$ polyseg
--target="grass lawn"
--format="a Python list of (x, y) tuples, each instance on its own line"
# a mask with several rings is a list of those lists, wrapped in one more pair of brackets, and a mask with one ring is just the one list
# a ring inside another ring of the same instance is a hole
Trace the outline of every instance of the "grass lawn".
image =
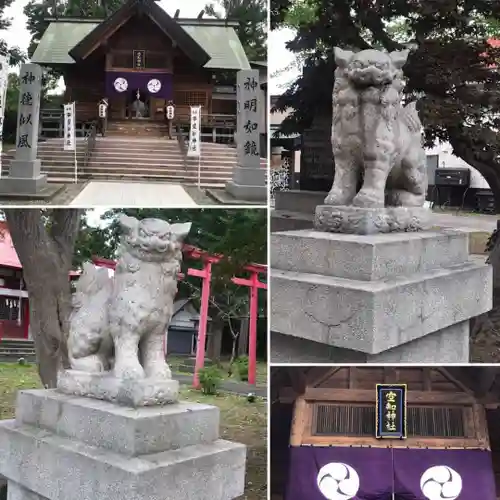
[[(258, 386), (267, 386), (267, 362), (263, 361), (257, 361), (256, 368), (256, 381)], [(167, 357), (167, 361), (172, 371), (176, 373), (191, 374), (181, 367), (186, 358), (182, 356), (176, 356), (172, 355)], [(229, 360), (221, 360), (220, 365), (220, 369), (223, 376), (224, 380), (238, 381), (240, 380), (236, 371), (236, 367), (233, 367), (233, 371), (232, 375), (229, 375)]]
[[(224, 394), (217, 396), (205, 396), (198, 391), (185, 387), (181, 387), (181, 399), (218, 406), (221, 413), (221, 438), (247, 444), (247, 463), (245, 495), (240, 499), (253, 500), (265, 500), (267, 496), (267, 405), (265, 401), (260, 399), (253, 403), (247, 402), (246, 398), (234, 395)], [(12, 418), (14, 413), (16, 394), (17, 390), (39, 388), (40, 384), (36, 369), (33, 365), (23, 366), (11, 363), (0, 363), (0, 419)]]

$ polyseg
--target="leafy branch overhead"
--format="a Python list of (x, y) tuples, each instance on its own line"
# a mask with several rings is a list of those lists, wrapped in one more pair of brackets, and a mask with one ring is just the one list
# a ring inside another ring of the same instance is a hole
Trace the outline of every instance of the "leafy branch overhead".
[(297, 35), (287, 45), (288, 49), (306, 58), (303, 73), (277, 101), (276, 110), (290, 109), (294, 111), (283, 121), (280, 132), (284, 134), (300, 133), (311, 126), (314, 116), (330, 112), (335, 65), (332, 48), (336, 46), (358, 50), (373, 48), (391, 51), (400, 49), (407, 45), (414, 48), (404, 69), (407, 78), (406, 95), (407, 100), (419, 99), (418, 108), (425, 131), (426, 144), (430, 146), (436, 141), (447, 141), (452, 145), (454, 153), (481, 172), (494, 192), (497, 204), (500, 209), (500, 138), (497, 131), (500, 126), (500, 73), (496, 69), (500, 56), (500, 49), (488, 41), (492, 37), (500, 37), (500, 4), (496, 2), (471, 2), (451, 0), (436, 2), (396, 2), (389, 0), (366, 2), (359, 0), (276, 0), (270, 15), (274, 28), (294, 27)]
[[(107, 212), (102, 216), (104, 227), (96, 228), (89, 227), (84, 217), (82, 221), (82, 227), (75, 247), (74, 264), (76, 268), (96, 255), (106, 258), (115, 258), (118, 247), (121, 230), (116, 218), (121, 212), (140, 219), (151, 217), (161, 218), (173, 222), (192, 222), (192, 228), (185, 242), (212, 254), (221, 254), (225, 257), (218, 263), (213, 265), (213, 274), (211, 282), (212, 299), (217, 305), (212, 304), (213, 315), (241, 317), (247, 316), (248, 288), (235, 285), (230, 281), (233, 276), (249, 276), (243, 268), (250, 263), (267, 263), (267, 211), (258, 209), (243, 210), (237, 209), (115, 209)], [(186, 275), (186, 279), (179, 283), (179, 297), (192, 298), (198, 301), (201, 293), (200, 279)], [(201, 260), (184, 260), (183, 267), (202, 268)], [(259, 293), (259, 309), (264, 315), (266, 308), (266, 294)]]

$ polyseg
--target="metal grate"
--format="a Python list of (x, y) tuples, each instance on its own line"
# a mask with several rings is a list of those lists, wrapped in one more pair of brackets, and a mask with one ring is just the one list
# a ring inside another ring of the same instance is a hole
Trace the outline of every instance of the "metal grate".
[(325, 435), (372, 436), (375, 434), (375, 407), (325, 405), (321, 404), (315, 405), (314, 418), (315, 426), (314, 424), (313, 435)]
[[(313, 416), (313, 435), (322, 436), (351, 436), (355, 437), (374, 436), (376, 423), (375, 414), (375, 406), (364, 406), (321, 404), (315, 404)], [(466, 437), (464, 421), (464, 408), (407, 406), (407, 424), (408, 436), (451, 438), (457, 438)]]
[(407, 422), (408, 428), (408, 435), (419, 436), (450, 437), (448, 438), (461, 437), (466, 437), (465, 431), (463, 409), (461, 408), (448, 408), (444, 407), (440, 408), (430, 407), (408, 407), (408, 418)]

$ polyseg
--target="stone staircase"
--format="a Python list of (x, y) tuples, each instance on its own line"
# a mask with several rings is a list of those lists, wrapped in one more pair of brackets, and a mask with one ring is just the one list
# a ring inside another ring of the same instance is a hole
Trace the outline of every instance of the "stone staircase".
[(5, 338), (0, 340), (0, 361), (16, 361), (20, 358), (24, 358), (28, 361), (35, 361), (35, 349), (33, 340), (17, 339), (9, 339)]
[(125, 136), (142, 137), (168, 137), (168, 129), (165, 123), (159, 122), (152, 122), (148, 120), (143, 120), (137, 119), (135, 120), (116, 120), (108, 122), (107, 136), (112, 137), (121, 137)]
[[(196, 184), (198, 180), (198, 158), (187, 158), (185, 165), (176, 139), (170, 140), (164, 137), (145, 136), (140, 134), (133, 135), (116, 135), (109, 134), (105, 137), (96, 137), (96, 144), (88, 165), (84, 167), (85, 143), (84, 139), (77, 139), (78, 180), (110, 180), (114, 181), (127, 180), (131, 181), (152, 180), (190, 184)], [(236, 148), (216, 143), (202, 143), (201, 152), (201, 167), (200, 186), (205, 187), (223, 187), (232, 177), (232, 172), (237, 162)], [(48, 175), (49, 182), (68, 183), (73, 182), (75, 173), (74, 162), (74, 151), (64, 151), (62, 139), (50, 139), (40, 143), (38, 156), (42, 161), (42, 172)], [(14, 156), (14, 149), (3, 154), (2, 175), (8, 175), (10, 161)], [(261, 167), (266, 169), (266, 159), (261, 159)], [(154, 134), (159, 133), (157, 128)]]

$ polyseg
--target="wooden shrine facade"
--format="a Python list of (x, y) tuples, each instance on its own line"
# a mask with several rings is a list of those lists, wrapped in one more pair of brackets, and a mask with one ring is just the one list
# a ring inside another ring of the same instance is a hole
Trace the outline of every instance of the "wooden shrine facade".
[(146, 110), (141, 118), (156, 121), (164, 120), (163, 107), (171, 99), (176, 106), (176, 119), (181, 126), (189, 123), (189, 107), (195, 105), (202, 105), (202, 119), (205, 125), (220, 125), (235, 121), (236, 107), (235, 81), (237, 71), (251, 68), (234, 28), (238, 24), (229, 20), (197, 19), (184, 19), (169, 16), (154, 0), (129, 0), (107, 19), (52, 18), (32, 58), (32, 62), (61, 71), (66, 85), (65, 102), (76, 101), (76, 121), (89, 121), (97, 117), (98, 101), (104, 97), (109, 99), (109, 119), (137, 118), (133, 107), (138, 95)]
[[(296, 400), (290, 444), (295, 445), (351, 446), (432, 447), (489, 448), (486, 420), (483, 406), (477, 402), (471, 391), (450, 376), (443, 368), (425, 368), (346, 367), (332, 369), (306, 387), (304, 393)], [(376, 383), (407, 384), (407, 415), (408, 439), (379, 439), (375, 438), (376, 411)]]
[[(340, 367), (273, 367), (271, 371), (271, 487), (274, 500), (282, 498), (288, 475), (289, 450), (298, 447), (330, 447), (455, 450), (490, 450), (498, 495), (500, 490), (500, 368), (464, 367)], [(407, 384), (407, 439), (376, 439), (376, 384)]]

